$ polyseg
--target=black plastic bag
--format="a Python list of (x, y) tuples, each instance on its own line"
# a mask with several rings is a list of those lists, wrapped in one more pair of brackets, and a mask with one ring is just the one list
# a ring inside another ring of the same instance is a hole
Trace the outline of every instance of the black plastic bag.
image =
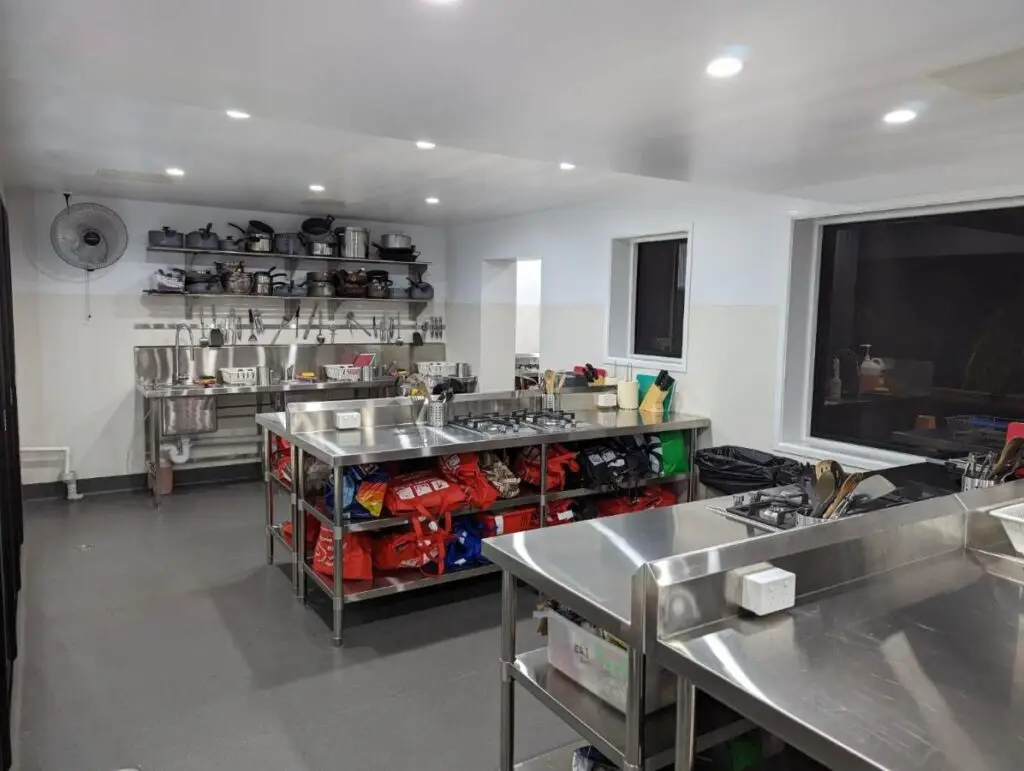
[(722, 446), (700, 450), (695, 454), (701, 484), (727, 494), (733, 494), (792, 484), (797, 481), (806, 465), (790, 459), (748, 448), (732, 446)]

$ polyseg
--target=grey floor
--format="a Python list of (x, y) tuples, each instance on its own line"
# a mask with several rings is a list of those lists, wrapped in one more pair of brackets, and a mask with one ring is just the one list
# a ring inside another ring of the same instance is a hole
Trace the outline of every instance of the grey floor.
[[(497, 756), (500, 599), (496, 577), (351, 607), (345, 647), (331, 647), (324, 604), (313, 611), (296, 603), (282, 565), (268, 567), (264, 560), (262, 485), (244, 484), (177, 492), (157, 513), (142, 494), (99, 495), (74, 504), (56, 501), (27, 503), (23, 593), (24, 637), (21, 665), (20, 767), (24, 771), (109, 771), (132, 767), (147, 771), (280, 771), (290, 769), (384, 771), (483, 770), (495, 768)], [(525, 759), (574, 741), (575, 736), (527, 694), (517, 700), (517, 758)], [(530, 597), (521, 592), (520, 648), (540, 646), (530, 614)]]

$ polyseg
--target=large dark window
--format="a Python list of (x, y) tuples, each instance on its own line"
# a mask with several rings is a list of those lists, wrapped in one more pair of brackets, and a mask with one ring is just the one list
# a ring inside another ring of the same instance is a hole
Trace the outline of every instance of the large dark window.
[(812, 436), (938, 457), (952, 457), (1003, 446), (1007, 423), (1024, 419), (1024, 318), (1021, 308), (1024, 283), (1024, 208), (1009, 208), (899, 219), (831, 225), (823, 227), (811, 431)]
[(683, 352), (683, 333), (685, 320), (686, 268), (687, 238), (640, 242), (636, 246), (633, 353), (637, 355), (680, 358)]

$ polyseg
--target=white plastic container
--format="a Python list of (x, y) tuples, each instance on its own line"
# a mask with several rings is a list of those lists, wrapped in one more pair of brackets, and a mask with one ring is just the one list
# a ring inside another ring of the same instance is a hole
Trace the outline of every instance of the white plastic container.
[[(556, 613), (549, 613), (548, 618), (548, 661), (554, 668), (618, 710), (625, 713), (628, 676), (628, 653)], [(653, 712), (675, 702), (676, 679), (671, 673), (650, 662), (647, 668), (647, 713)]]
[(1000, 521), (1017, 554), (1024, 556), (1024, 504), (1013, 504), (989, 511), (990, 515)]
[(328, 380), (340, 382), (356, 382), (360, 381), (361, 375), (361, 367), (350, 365), (325, 365), (324, 368), (325, 375)]
[(630, 410), (637, 410), (639, 407), (639, 385), (637, 381), (633, 380), (621, 381), (617, 384), (617, 399), (619, 409)]
[(599, 409), (615, 409), (618, 404), (617, 393), (614, 391), (602, 391), (594, 394), (595, 406)]
[(443, 377), (452, 377), (456, 376), (458, 368), (458, 363), (445, 361), (431, 362), (418, 362), (415, 364), (417, 373), (421, 375)]
[(235, 367), (233, 368), (220, 368), (219, 373), (220, 379), (223, 384), (240, 386), (249, 385), (255, 385), (257, 380), (257, 367)]

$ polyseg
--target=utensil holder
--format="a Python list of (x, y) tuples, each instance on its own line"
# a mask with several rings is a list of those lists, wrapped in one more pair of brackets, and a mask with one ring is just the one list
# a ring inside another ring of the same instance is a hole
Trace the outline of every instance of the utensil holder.
[(961, 481), (962, 485), (962, 492), (966, 492), (971, 490), (988, 488), (992, 487), (996, 484), (995, 480), (970, 476), (963, 476)]
[(447, 413), (446, 404), (441, 402), (432, 402), (428, 407), (426, 416), (428, 425), (434, 427), (443, 427), (447, 421)]
[(802, 527), (822, 524), (824, 520), (818, 517), (813, 517), (799, 514), (795, 517), (796, 527)]
[(542, 408), (545, 410), (557, 410), (557, 396), (554, 394), (547, 394), (545, 393), (542, 398)]

